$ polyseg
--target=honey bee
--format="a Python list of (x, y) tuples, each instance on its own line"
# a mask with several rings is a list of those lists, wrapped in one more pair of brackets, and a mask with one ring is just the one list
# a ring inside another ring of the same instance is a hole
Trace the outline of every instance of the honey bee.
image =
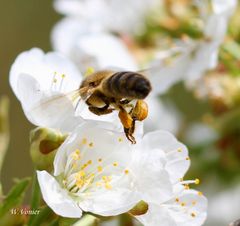
[[(119, 72), (114, 71), (110, 70), (104, 70), (95, 72), (85, 77), (85, 78), (80, 85), (79, 89), (71, 92), (71, 97), (72, 101), (77, 99), (75, 97), (79, 98), (75, 107), (76, 110), (81, 99), (87, 104), (89, 111), (98, 116), (109, 114), (116, 110), (118, 111), (118, 116), (123, 126), (124, 131), (127, 138), (131, 143), (135, 144), (136, 142), (135, 137), (134, 139), (135, 123), (137, 121), (143, 121), (148, 115), (148, 108), (147, 104), (144, 100), (148, 95), (152, 89), (150, 81), (140, 72), (123, 71)], [(46, 102), (49, 104), (53, 101), (59, 100), (62, 96), (60, 97), (54, 97)]]
[[(85, 99), (85, 103), (88, 105), (88, 109), (93, 113), (100, 116), (111, 113), (115, 110), (119, 111), (118, 115), (123, 126), (126, 136), (132, 143), (136, 143), (135, 139), (133, 135), (135, 130), (135, 121), (143, 121), (148, 115), (148, 108), (147, 103), (142, 100), (147, 97), (151, 90), (151, 85), (149, 80), (145, 76), (140, 73), (136, 72), (125, 71), (121, 72), (116, 72), (109, 70), (102, 70), (94, 73), (86, 77), (82, 82), (80, 86), (79, 93), (81, 98)], [(136, 100), (135, 104), (130, 103), (134, 100)], [(89, 92), (91, 93), (89, 96)]]

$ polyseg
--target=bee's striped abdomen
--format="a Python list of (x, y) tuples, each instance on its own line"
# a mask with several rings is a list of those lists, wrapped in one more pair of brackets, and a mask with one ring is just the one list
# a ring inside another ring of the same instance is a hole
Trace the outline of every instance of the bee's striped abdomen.
[(142, 75), (138, 73), (134, 72), (117, 72), (112, 75), (106, 79), (103, 83), (103, 89), (108, 95), (109, 96), (120, 98), (140, 99), (144, 99), (149, 93), (151, 90), (151, 85), (149, 81)]

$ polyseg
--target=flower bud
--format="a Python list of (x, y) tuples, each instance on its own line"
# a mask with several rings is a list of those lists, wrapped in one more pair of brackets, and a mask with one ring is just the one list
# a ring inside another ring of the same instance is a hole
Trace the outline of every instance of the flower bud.
[(148, 210), (148, 204), (146, 202), (142, 201), (140, 201), (134, 208), (129, 211), (129, 213), (133, 215), (134, 216), (139, 216), (145, 214)]
[(37, 127), (37, 128), (31, 131), (30, 136), (30, 152), (32, 160), (38, 170), (49, 170), (52, 168), (52, 164), (55, 156), (56, 151), (64, 141), (66, 137), (66, 136), (62, 134), (58, 131), (52, 129), (46, 128)]

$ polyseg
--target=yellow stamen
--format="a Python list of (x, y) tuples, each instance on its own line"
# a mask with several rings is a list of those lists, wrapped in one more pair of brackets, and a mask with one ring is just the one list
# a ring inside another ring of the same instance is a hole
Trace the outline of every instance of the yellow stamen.
[(192, 217), (196, 217), (196, 215), (193, 211), (191, 214)]
[(195, 179), (195, 183), (196, 185), (200, 184), (200, 180), (199, 179)]
[(103, 169), (102, 166), (98, 166), (97, 168), (98, 172), (102, 172)]
[(117, 161), (116, 163), (115, 161), (113, 164), (114, 167), (117, 167), (118, 165)]
[(112, 186), (108, 183), (106, 183), (105, 186), (106, 189), (108, 190), (112, 189)]
[(121, 142), (124, 140), (121, 138), (119, 138), (118, 141)]
[(178, 148), (177, 152), (178, 150), (178, 152), (182, 152), (182, 148)]
[(82, 139), (82, 144), (85, 144), (83, 145), (87, 144), (87, 139), (85, 138)]

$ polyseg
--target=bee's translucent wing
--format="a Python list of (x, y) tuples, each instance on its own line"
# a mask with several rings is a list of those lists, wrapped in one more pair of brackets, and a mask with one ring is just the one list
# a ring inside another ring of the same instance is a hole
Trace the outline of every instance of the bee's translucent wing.
[(164, 93), (167, 89), (169, 89), (172, 85), (181, 80), (184, 75), (185, 72), (188, 65), (188, 56), (187, 54), (183, 54), (182, 50), (176, 48), (171, 52), (167, 53), (163, 56), (162, 56), (155, 60), (150, 64), (148, 69), (144, 69), (137, 72), (141, 74), (148, 78), (151, 83), (153, 89), (153, 93), (160, 94)]

